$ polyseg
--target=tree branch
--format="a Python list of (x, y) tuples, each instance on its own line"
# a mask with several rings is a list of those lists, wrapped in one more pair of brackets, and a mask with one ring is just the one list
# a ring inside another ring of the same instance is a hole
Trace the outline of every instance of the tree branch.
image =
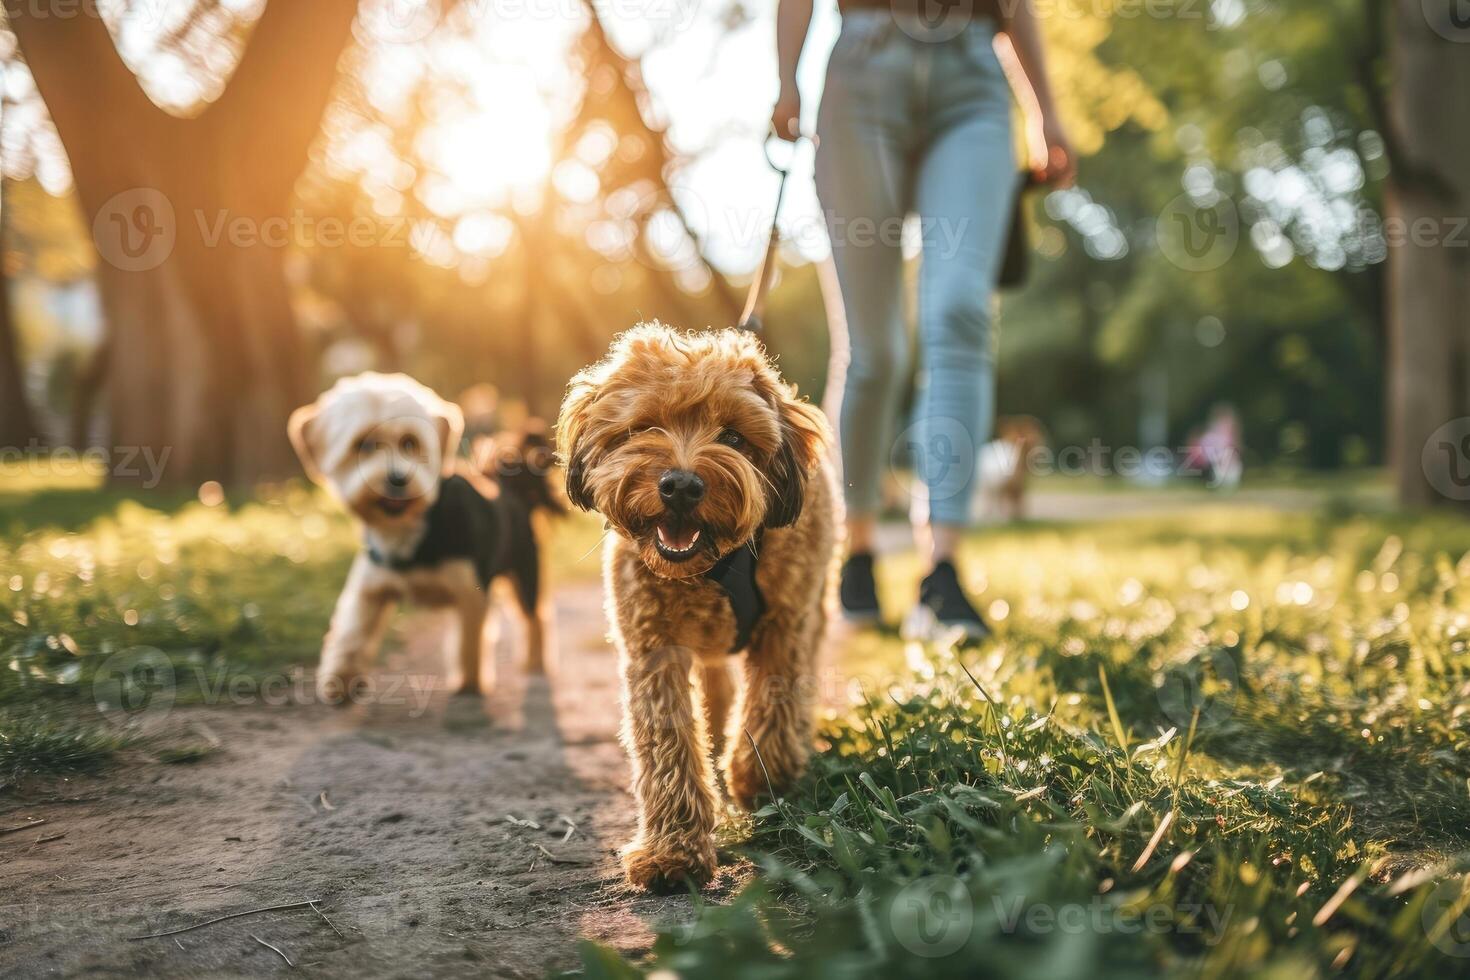
[(322, 118), (339, 75), (338, 64), (349, 39), (359, 0), (269, 0), (245, 47), (244, 54), (222, 97), (201, 116), (214, 128), (222, 152), (258, 161), (252, 169), (260, 191), (274, 195), (288, 193), (320, 128)]
[(1411, 158), (1399, 121), (1389, 104), (1387, 91), (1380, 81), (1380, 65), (1386, 54), (1382, 41), (1390, 29), (1403, 30), (1403, 25), (1387, 25), (1388, 16), (1377, 0), (1364, 0), (1362, 7), (1365, 24), (1365, 43), (1354, 64), (1359, 83), (1363, 90), (1370, 114), (1383, 141), (1390, 169), (1390, 180), (1400, 187), (1416, 186), (1435, 197), (1452, 198), (1456, 195), (1451, 181), (1424, 161)]
[(3, 0), (7, 20), (66, 149), (80, 184), (104, 165), (114, 167), (124, 147), (155, 141), (174, 120), (147, 97), (133, 72), (122, 59), (97, 7), (97, 0), (81, 0), (75, 9), (64, 11), (18, 0)]

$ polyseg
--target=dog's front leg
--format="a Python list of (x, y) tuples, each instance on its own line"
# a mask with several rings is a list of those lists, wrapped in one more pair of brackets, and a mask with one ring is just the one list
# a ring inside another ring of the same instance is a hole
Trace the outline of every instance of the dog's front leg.
[(457, 604), (459, 616), (459, 634), (457, 642), (457, 660), (451, 684), (452, 691), (457, 694), (478, 694), (482, 692), (482, 663), (485, 644), (484, 631), (489, 608), (488, 592), (482, 590), (463, 595)]
[(356, 682), (375, 654), (392, 609), (392, 601), (390, 592), (372, 587), (373, 565), (364, 555), (358, 554), (335, 606), (323, 645), (317, 676), (317, 693), (322, 701), (332, 704), (345, 704), (353, 697)]
[(622, 852), (623, 867), (632, 885), (657, 891), (677, 890), (687, 883), (701, 885), (711, 877), (717, 864), (713, 836), (717, 815), (717, 800), (704, 721), (693, 709), (691, 677), (692, 653), (682, 646), (649, 644), (622, 649), (624, 716), (623, 739), (631, 757), (639, 827), (637, 837)]
[(544, 604), (527, 610), (523, 610), (523, 622), (527, 652), (527, 672), (533, 675), (541, 675), (547, 673), (548, 667), (547, 659), (548, 637), (551, 633), (550, 625), (552, 617), (549, 609)]
[(727, 784), (732, 800), (749, 811), (760, 794), (785, 791), (800, 775), (810, 751), (816, 695), (815, 660), (823, 626), (822, 612), (813, 610), (798, 616), (763, 623), (745, 659), (745, 682), (741, 697), (741, 729), (734, 733), (728, 751)]
[(710, 757), (717, 764), (723, 757), (734, 688), (727, 655), (721, 653), (706, 659), (700, 666), (700, 687), (710, 745)]

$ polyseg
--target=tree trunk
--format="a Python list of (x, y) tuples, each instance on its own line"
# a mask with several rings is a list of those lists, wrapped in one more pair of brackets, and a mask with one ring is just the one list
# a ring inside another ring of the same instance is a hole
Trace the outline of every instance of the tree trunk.
[(92, 444), (92, 422), (97, 402), (105, 380), (108, 358), (108, 345), (105, 338), (78, 367), (71, 386), (72, 396), (67, 444), (79, 452), (90, 448)]
[(1390, 243), (1387, 296), (1390, 343), (1389, 442), (1399, 501), (1408, 506), (1470, 501), (1470, 229), (1464, 224), (1470, 211), (1470, 175), (1463, 163), (1470, 155), (1470, 121), (1459, 106), (1470, 83), (1470, 29), (1460, 29), (1458, 43), (1444, 34), (1455, 30), (1446, 1), (1439, 31), (1431, 21), (1431, 5), (1417, 0), (1398, 0), (1393, 10), (1393, 77), (1389, 107), (1394, 170), (1386, 198)]
[[(145, 451), (162, 465), (163, 483), (177, 487), (212, 480), (241, 485), (296, 471), (284, 433), (288, 413), (306, 397), (304, 359), (284, 275), (284, 256), (299, 236), (290, 209), (294, 182), (304, 166), (335, 80), (337, 60), (349, 36), (357, 0), (269, 0), (223, 97), (194, 119), (175, 118), (152, 104), (120, 57), (91, 0), (75, 18), (35, 16), (29, 4), (7, 0), (8, 17), (71, 161), (78, 197), (99, 253), (98, 282), (107, 330), (106, 390), (110, 444), (117, 455)], [(127, 472), (113, 472), (119, 483), (136, 479)]]
[[(0, 266), (0, 449), (14, 449), (26, 453), (41, 445), (41, 436), (24, 389), (24, 371), (13, 314), (8, 278)], [(6, 181), (0, 176), (0, 263), (4, 258), (10, 204), (5, 194)]]

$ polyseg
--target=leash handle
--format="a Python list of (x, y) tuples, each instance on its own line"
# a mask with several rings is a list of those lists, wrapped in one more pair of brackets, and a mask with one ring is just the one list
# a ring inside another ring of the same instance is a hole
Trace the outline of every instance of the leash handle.
[[(739, 329), (760, 333), (760, 314), (775, 277), (777, 253), (780, 241), (779, 214), (791, 169), (790, 162), (783, 166), (772, 156), (772, 141), (781, 139), (772, 131), (765, 141), (764, 150), (768, 165), (779, 175), (778, 188), (769, 234), (758, 272), (752, 283), (738, 325)], [(810, 140), (815, 144), (816, 138), (798, 134), (792, 142), (794, 159), (796, 146), (803, 140)]]

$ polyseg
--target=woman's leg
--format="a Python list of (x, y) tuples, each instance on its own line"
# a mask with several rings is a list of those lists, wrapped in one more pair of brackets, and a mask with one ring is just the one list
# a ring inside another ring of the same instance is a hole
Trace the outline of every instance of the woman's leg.
[(892, 29), (869, 22), (844, 23), (844, 37), (834, 51), (818, 120), (817, 191), (827, 220), (843, 311), (830, 319), (834, 332), (829, 384), (841, 385), (841, 402), (837, 417), (850, 553), (866, 552), (872, 549), (872, 529), (880, 504), (880, 486), (900, 398), (909, 368), (909, 347), (902, 316), (903, 291), (901, 230), (908, 203), (907, 145), (911, 123), (903, 98), (907, 49), (875, 31)]
[(1008, 87), (991, 47), (992, 31), (974, 25), (938, 53), (929, 93), (933, 136), (916, 173), (916, 206), (921, 218), (923, 250), (919, 284), (919, 341), (921, 366), (915, 408), (915, 462), (928, 493), (927, 541), (931, 568), (920, 587), (920, 600), (904, 630), (910, 636), (962, 635), (977, 640), (989, 634), (982, 617), (967, 597), (951, 557), (970, 522), (981, 450), (991, 435), (994, 396), (992, 320), (995, 284), (1018, 182), (1012, 151)]
[(1012, 204), (1019, 180), (1012, 152), (1009, 105), (1003, 75), (986, 48), (978, 56), (961, 63), (969, 73), (935, 81), (936, 114), (942, 125), (920, 163), (916, 180), (916, 205), (923, 227), (923, 254), (919, 282), (919, 335), (921, 368), (915, 413), (920, 469), (928, 491), (931, 559), (936, 563), (950, 559), (962, 533), (970, 526), (981, 448), (991, 439), (994, 393), (994, 349), (992, 327), (995, 282), (1010, 225)]

